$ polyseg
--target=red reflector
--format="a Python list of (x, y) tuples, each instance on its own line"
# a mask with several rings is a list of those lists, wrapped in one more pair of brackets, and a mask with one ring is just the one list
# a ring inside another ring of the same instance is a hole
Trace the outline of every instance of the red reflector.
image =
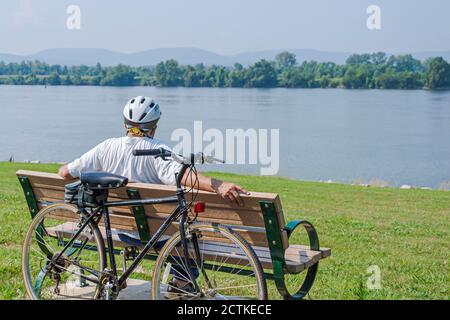
[(205, 203), (201, 201), (199, 201), (194, 204), (194, 212), (196, 213), (200, 213), (205, 211)]

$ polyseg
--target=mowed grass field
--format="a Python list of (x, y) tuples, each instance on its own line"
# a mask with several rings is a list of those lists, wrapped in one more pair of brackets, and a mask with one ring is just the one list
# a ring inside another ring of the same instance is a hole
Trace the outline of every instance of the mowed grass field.
[[(370, 188), (346, 185), (308, 182), (272, 177), (259, 177), (217, 173), (207, 173), (215, 177), (235, 182), (252, 191), (274, 192), (280, 195), (287, 221), (294, 219), (305, 219), (313, 223), (318, 231), (322, 247), (332, 248), (332, 257), (321, 262), (316, 281), (309, 298), (314, 299), (450, 299), (449, 265), (450, 237), (450, 192), (429, 190), (405, 190), (389, 188)], [(26, 299), (21, 270), (21, 247), (30, 219), (23, 193), (15, 174), (18, 169), (55, 172), (59, 166), (48, 164), (0, 163), (0, 299)], [(367, 281), (371, 275), (367, 269), (372, 266), (378, 266), (381, 273), (381, 288), (376, 290), (367, 288)], [(269, 281), (270, 298), (280, 298), (273, 284)], [(300, 242), (301, 234), (294, 234), (292, 242)]]

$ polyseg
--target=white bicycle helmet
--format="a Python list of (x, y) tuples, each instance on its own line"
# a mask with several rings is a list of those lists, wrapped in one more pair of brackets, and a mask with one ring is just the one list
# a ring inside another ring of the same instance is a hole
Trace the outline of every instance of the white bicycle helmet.
[(160, 118), (161, 114), (159, 106), (154, 100), (148, 97), (141, 96), (137, 96), (137, 97), (130, 99), (125, 106), (123, 111), (124, 121), (128, 128), (136, 127), (145, 132), (155, 127), (157, 123)]

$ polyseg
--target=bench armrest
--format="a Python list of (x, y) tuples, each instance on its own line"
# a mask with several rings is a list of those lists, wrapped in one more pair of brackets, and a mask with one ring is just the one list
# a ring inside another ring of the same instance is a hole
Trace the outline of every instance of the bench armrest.
[(310, 249), (316, 251), (320, 251), (319, 239), (316, 231), (313, 225), (309, 222), (305, 220), (293, 220), (288, 223), (283, 229), (287, 233), (288, 239), (289, 239), (291, 235), (296, 228), (300, 226), (303, 226), (307, 232), (310, 244)]

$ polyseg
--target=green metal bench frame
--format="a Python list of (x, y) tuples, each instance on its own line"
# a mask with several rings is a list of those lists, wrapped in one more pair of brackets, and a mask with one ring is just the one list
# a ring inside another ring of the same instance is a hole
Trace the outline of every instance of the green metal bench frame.
[(294, 230), (300, 226), (304, 226), (307, 232), (309, 238), (311, 250), (320, 251), (319, 241), (317, 233), (312, 224), (303, 220), (294, 220), (290, 222), (282, 228), (279, 224), (275, 206), (273, 202), (264, 201), (260, 201), (261, 211), (262, 209), (265, 224), (267, 239), (271, 256), (273, 268), (273, 272), (272, 276), (277, 288), (277, 289), (284, 299), (292, 299), (296, 300), (303, 299), (312, 287), (318, 268), (319, 261), (307, 269), (307, 274), (299, 290), (294, 294), (290, 293), (286, 286), (285, 275), (289, 273), (286, 268), (285, 251), (282, 240), (282, 230), (285, 230), (289, 239)]

